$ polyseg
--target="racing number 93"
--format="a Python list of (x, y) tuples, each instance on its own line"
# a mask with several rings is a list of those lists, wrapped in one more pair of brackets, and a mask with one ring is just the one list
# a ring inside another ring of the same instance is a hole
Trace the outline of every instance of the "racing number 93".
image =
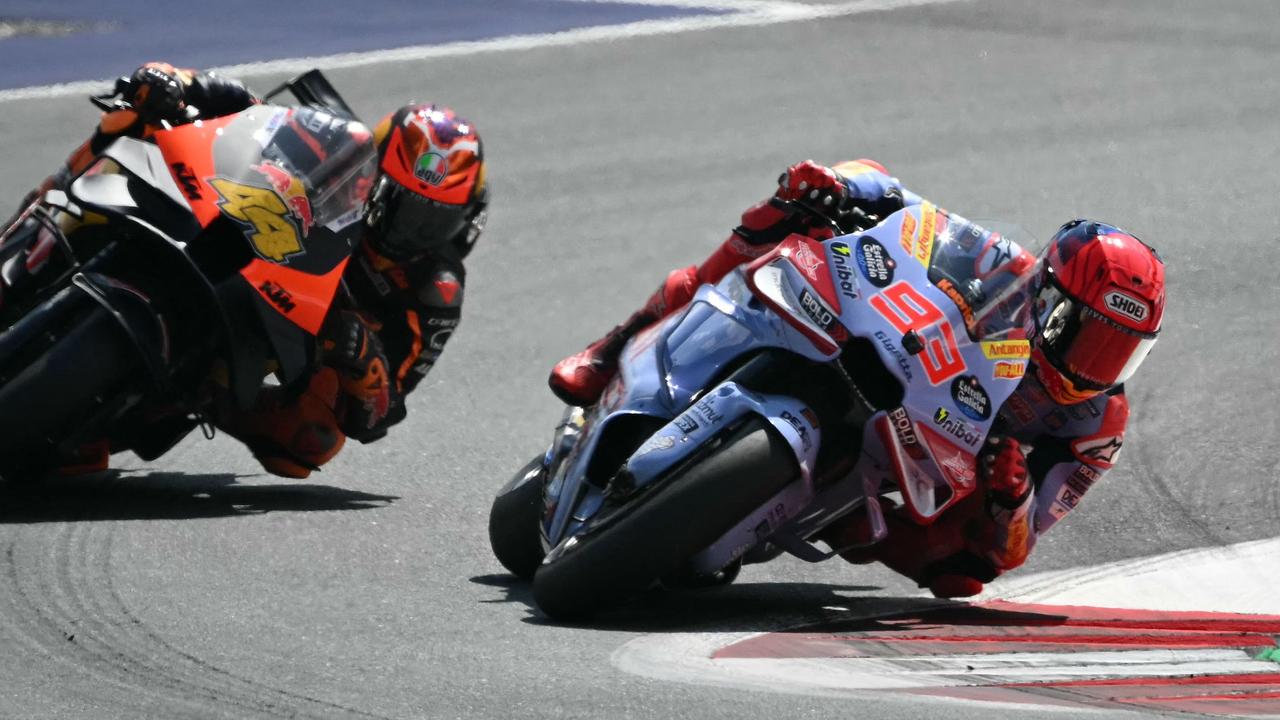
[(220, 194), (219, 207), (223, 213), (245, 226), (252, 231), (248, 238), (259, 254), (266, 258), (279, 262), (302, 251), (298, 230), (290, 218), (287, 206), (277, 193), (269, 189), (239, 183), (223, 178), (214, 178), (208, 182)]
[(940, 337), (925, 337), (925, 348), (919, 357), (931, 385), (938, 385), (960, 374), (967, 368), (961, 355), (951, 326), (943, 312), (906, 281), (900, 281), (871, 298), (869, 302), (898, 332), (904, 335), (914, 329), (923, 336), (926, 330), (937, 327)]

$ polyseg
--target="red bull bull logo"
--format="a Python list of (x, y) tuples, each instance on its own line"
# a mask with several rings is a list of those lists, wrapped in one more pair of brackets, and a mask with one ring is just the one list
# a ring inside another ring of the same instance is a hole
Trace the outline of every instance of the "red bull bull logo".
[(252, 168), (263, 175), (284, 201), (294, 216), (300, 221), (303, 236), (309, 232), (313, 222), (312, 208), (306, 193), (304, 184), (298, 179), (273, 163), (264, 162)]

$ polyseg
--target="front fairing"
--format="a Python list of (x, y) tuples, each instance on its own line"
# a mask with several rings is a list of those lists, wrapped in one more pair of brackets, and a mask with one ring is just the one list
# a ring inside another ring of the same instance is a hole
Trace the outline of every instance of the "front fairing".
[[(707, 398), (696, 401), (735, 361), (754, 352), (774, 348), (792, 351), (820, 361), (826, 358), (813, 344), (764, 307), (747, 288), (741, 271), (733, 271), (716, 286), (703, 285), (687, 307), (635, 336), (622, 351), (619, 374), (603, 393), (600, 402), (586, 410), (579, 441), (560, 455), (559, 465), (552, 461), (543, 531), (548, 547), (578, 532), (604, 502), (604, 485), (588, 480), (586, 469), (610, 425), (628, 416), (640, 415), (671, 423), (632, 455), (631, 468), (645, 483), (723, 429), (738, 414), (751, 411), (770, 417), (801, 417), (800, 403), (736, 390), (724, 399)], [(807, 477), (817, 450), (817, 429), (798, 428), (781, 420), (774, 426), (806, 456), (802, 463)]]
[(975, 457), (1003, 402), (1012, 394), (1024, 372), (1030, 344), (1009, 332), (1007, 322), (998, 334), (972, 336), (967, 330), (966, 313), (960, 302), (931, 279), (931, 270), (948, 251), (948, 216), (927, 203), (902, 210), (868, 231), (827, 241), (828, 261), (832, 266), (852, 264), (857, 271), (856, 298), (846, 298), (840, 309), (840, 321), (853, 335), (867, 339), (886, 368), (903, 387), (902, 407), (881, 409), (866, 426), (863, 446), (865, 455), (859, 473), (894, 477), (907, 497), (908, 508), (918, 521), (927, 523), (976, 487)]

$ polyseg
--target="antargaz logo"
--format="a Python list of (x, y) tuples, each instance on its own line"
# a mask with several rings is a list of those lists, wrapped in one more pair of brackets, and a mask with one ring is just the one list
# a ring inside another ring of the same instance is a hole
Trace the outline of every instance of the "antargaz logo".
[(421, 155), (416, 162), (414, 174), (417, 178), (431, 185), (441, 185), (448, 173), (448, 163), (444, 156), (438, 153), (429, 151)]

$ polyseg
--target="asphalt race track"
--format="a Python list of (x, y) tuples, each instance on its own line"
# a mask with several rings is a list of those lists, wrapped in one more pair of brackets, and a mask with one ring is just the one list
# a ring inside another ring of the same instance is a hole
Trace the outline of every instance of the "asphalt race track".
[[(639, 638), (701, 632), (749, 633), (831, 623), (876, 608), (922, 609), (913, 585), (877, 568), (785, 560), (746, 569), (734, 587), (700, 595), (651, 597), (588, 628), (548, 625), (489, 553), (485, 527), (493, 491), (548, 441), (561, 409), (544, 385), (547, 369), (628, 314), (673, 266), (698, 262), (791, 161), (872, 156), (941, 206), (974, 218), (1002, 218), (1046, 237), (1066, 219), (1088, 214), (1121, 225), (1157, 246), (1167, 262), (1170, 300), (1163, 339), (1129, 391), (1134, 413), (1123, 459), (1074, 514), (1045, 538), (1020, 576), (1280, 536), (1280, 423), (1275, 262), (1280, 220), (1274, 208), (1280, 183), (1280, 8), (1266, 0), (1211, 3), (977, 0), (852, 12), (827, 18), (362, 64), (327, 72), (357, 110), (370, 120), (412, 98), (448, 103), (473, 121), (486, 139), (494, 195), (490, 228), (470, 260), (464, 321), (435, 371), (411, 398), (410, 417), (382, 443), (351, 447), (307, 482), (266, 476), (236, 441), (193, 437), (155, 464), (120, 455), (118, 474), (5, 490), (0, 497), (0, 718), (827, 718), (981, 718), (1028, 713), (1027, 709), (878, 694), (853, 699), (661, 680), (620, 669), (611, 659), (621, 646)], [(82, 96), (0, 100), (0, 211), (5, 213), (85, 135), (96, 117)], [(1056, 718), (1124, 716), (1122, 710), (1064, 710)], [(278, 73), (245, 78), (260, 91), (282, 79)], [(129, 71), (95, 67), (85, 80)], [(1227, 581), (1214, 589), (1226, 601), (1235, 591)]]

